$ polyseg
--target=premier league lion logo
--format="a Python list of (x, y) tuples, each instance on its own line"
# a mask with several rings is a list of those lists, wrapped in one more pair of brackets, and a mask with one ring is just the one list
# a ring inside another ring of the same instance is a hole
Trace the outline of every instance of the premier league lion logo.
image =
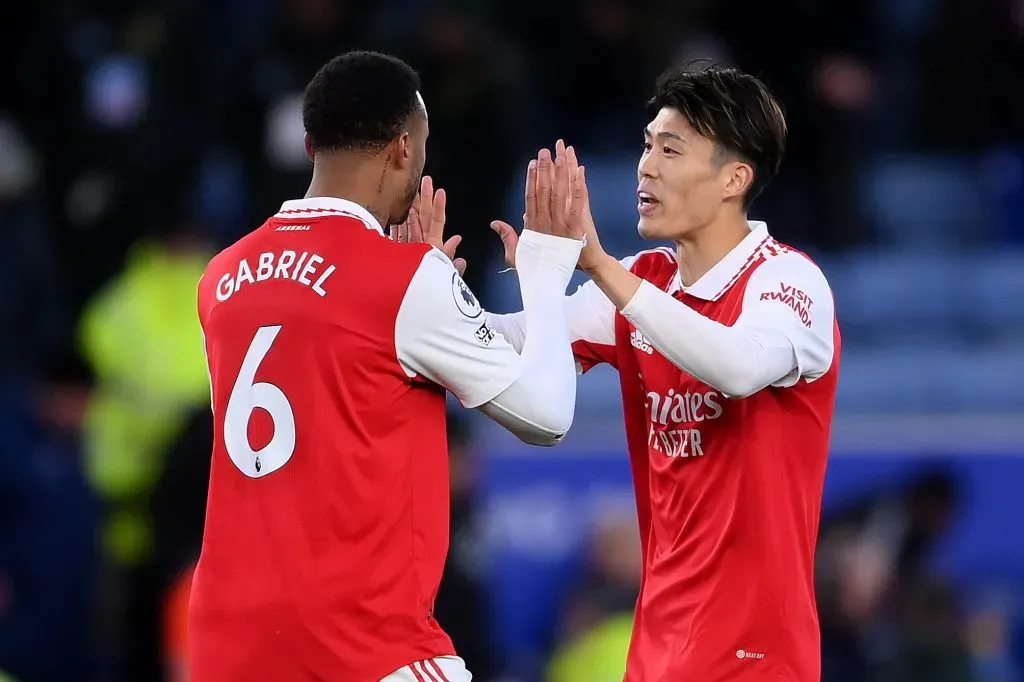
[(476, 318), (482, 314), (482, 308), (478, 300), (469, 288), (457, 273), (453, 273), (452, 284), (453, 295), (456, 305), (462, 314), (470, 318)]

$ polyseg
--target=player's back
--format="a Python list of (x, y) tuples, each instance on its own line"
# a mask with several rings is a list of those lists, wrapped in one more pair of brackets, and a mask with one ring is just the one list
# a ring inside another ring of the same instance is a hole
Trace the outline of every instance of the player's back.
[(264, 225), (213, 259), (200, 285), (199, 304), (211, 374), (215, 432), (204, 543), (194, 583), (190, 621), (190, 663), (194, 680), (376, 680), (412, 661), (453, 653), (450, 641), (430, 615), (448, 546), (448, 488), (444, 391), (434, 385), (411, 379), (398, 360), (395, 339), (396, 319), (408, 285), (430, 247), (390, 242), (366, 210), (341, 200), (305, 200), (286, 207)]

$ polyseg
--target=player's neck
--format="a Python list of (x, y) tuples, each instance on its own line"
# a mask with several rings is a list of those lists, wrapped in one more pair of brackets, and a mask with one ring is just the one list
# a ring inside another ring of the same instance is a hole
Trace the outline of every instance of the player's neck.
[(350, 164), (346, 164), (340, 159), (336, 159), (329, 163), (318, 159), (314, 167), (312, 179), (304, 198), (328, 197), (342, 199), (355, 203), (369, 211), (384, 228), (388, 227), (388, 212), (383, 204), (379, 177), (371, 177), (365, 172), (361, 173)]
[(677, 257), (681, 280), (684, 286), (691, 286), (719, 262), (749, 234), (749, 227), (745, 215), (728, 215), (721, 218), (697, 230), (676, 242)]

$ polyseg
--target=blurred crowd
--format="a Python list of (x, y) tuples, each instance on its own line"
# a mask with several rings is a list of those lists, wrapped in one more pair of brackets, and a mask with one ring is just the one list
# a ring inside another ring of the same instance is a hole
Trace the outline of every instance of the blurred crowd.
[[(470, 283), (486, 303), (493, 289), (498, 245), (486, 226), (492, 218), (515, 218), (513, 195), (525, 156), (564, 135), (588, 158), (625, 158), (639, 154), (646, 96), (658, 71), (672, 61), (699, 59), (734, 63), (763, 77), (785, 103), (791, 134), (782, 174), (757, 207), (778, 238), (825, 254), (900, 240), (862, 190), (889, 158), (913, 158), (924, 177), (947, 178), (949, 166), (979, 168), (979, 185), (995, 209), (984, 223), (944, 230), (929, 216), (921, 246), (948, 238), (958, 248), (1024, 244), (1024, 2), (1020, 0), (847, 0), (825, 4), (808, 0), (516, 0), (45, 0), (0, 4), (0, 228), (7, 244), (0, 254), (0, 667), (21, 682), (168, 680), (180, 670), (188, 572), (201, 540), (210, 435), (207, 377), (195, 311), (195, 284), (211, 254), (262, 222), (283, 200), (304, 194), (309, 175), (299, 111), (302, 88), (320, 64), (347, 48), (374, 48), (397, 53), (421, 71), (431, 123), (427, 170), (450, 193), (448, 224), (464, 235)], [(957, 616), (956, 596), (915, 569), (917, 557), (955, 507), (952, 482), (929, 480), (910, 493), (869, 500), (825, 525), (822, 538), (822, 614), (826, 637), (826, 680), (1013, 681), (999, 606), (982, 603), (971, 621)], [(566, 604), (545, 675), (553, 682), (614, 679), (638, 585), (634, 523), (612, 515), (597, 522), (591, 560)], [(466, 431), (453, 424), (453, 551), (436, 613), (480, 680), (500, 679), (503, 655), (486, 640), (485, 549), (474, 526), (474, 460)], [(908, 225), (927, 206), (907, 207)]]
[[(1015, 615), (1019, 610), (1006, 589), (984, 580), (975, 592), (959, 595), (947, 578), (935, 570), (932, 556), (952, 526), (964, 497), (961, 483), (945, 466), (926, 466), (901, 484), (877, 489), (841, 503), (822, 520), (816, 569), (817, 595), (822, 633), (822, 682), (1015, 682), (1024, 679), (1020, 656), (1022, 648)], [(633, 606), (639, 590), (640, 581), (635, 517), (627, 513), (599, 518), (591, 538), (585, 568), (575, 588), (566, 597), (562, 622), (554, 635), (554, 652), (545, 672), (547, 682), (620, 682), (629, 641)]]

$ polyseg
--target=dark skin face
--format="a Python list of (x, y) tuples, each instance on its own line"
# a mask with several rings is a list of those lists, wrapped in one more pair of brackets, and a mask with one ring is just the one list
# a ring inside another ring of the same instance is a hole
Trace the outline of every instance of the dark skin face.
[(397, 137), (393, 143), (395, 159), (392, 175), (397, 199), (389, 211), (389, 224), (395, 225), (403, 222), (407, 219), (414, 200), (418, 192), (425, 165), (426, 153), (426, 142), (429, 135), (429, 127), (425, 110), (413, 116), (407, 130)]

